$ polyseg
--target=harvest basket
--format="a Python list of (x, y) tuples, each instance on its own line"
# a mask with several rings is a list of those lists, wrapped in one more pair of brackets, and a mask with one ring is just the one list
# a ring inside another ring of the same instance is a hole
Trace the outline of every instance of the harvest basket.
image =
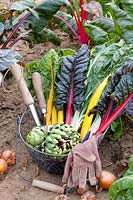
[(21, 115), (21, 116), (19, 120), (18, 127), (18, 132), (21, 139), (33, 160), (39, 167), (47, 171), (48, 172), (56, 174), (63, 174), (65, 163), (67, 158), (67, 154), (62, 155), (56, 154), (50, 154), (43, 152), (40, 151), (33, 148), (29, 145), (26, 142), (26, 138), (27, 134), (31, 131), (32, 128), (36, 126), (34, 120), (30, 111), (28, 110)]

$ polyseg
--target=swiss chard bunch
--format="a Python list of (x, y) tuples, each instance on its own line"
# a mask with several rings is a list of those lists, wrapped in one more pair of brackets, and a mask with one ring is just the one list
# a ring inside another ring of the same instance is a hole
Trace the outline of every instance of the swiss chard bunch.
[(133, 60), (131, 60), (118, 69), (112, 77), (101, 98), (97, 106), (93, 109), (92, 109), (91, 113), (95, 113), (96, 111), (100, 113), (102, 118), (102, 122), (101, 122), (100, 126), (96, 132), (96, 134), (100, 134), (104, 132), (111, 124), (111, 123), (123, 114), (126, 114), (133, 118)]
[(65, 108), (66, 108), (66, 112), (65, 123), (70, 125), (73, 114), (76, 110), (80, 111), (82, 107), (82, 104), (85, 100), (85, 95), (86, 87), (85, 83), (86, 77), (87, 72), (89, 63), (89, 54), (90, 52), (87, 46), (88, 45), (83, 44), (75, 56), (66, 56), (63, 60), (60, 73), (58, 76), (58, 82), (56, 83), (57, 87), (56, 89), (57, 95), (57, 110), (61, 110)]

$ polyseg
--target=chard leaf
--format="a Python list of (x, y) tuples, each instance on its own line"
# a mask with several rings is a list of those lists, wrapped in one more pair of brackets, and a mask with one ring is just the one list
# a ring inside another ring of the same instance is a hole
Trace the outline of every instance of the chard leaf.
[(70, 98), (72, 98), (73, 109), (78, 110), (80, 110), (82, 104), (85, 99), (85, 91), (86, 87), (84, 82), (86, 78), (86, 73), (88, 68), (89, 60), (89, 50), (87, 46), (88, 45), (82, 45), (77, 54), (73, 56), (68, 56), (63, 59), (62, 67), (61, 68), (61, 72), (58, 77), (57, 90), (57, 109), (60, 110), (65, 106), (63, 105), (70, 103)]
[(90, 23), (93, 25), (97, 26), (101, 28), (108, 33), (114, 32), (115, 31), (114, 27), (114, 23), (113, 20), (112, 20), (108, 18), (102, 17), (100, 18), (100, 17), (95, 19)]
[(72, 49), (68, 48), (66, 49), (60, 49), (58, 50), (58, 54), (60, 57), (64, 57), (69, 55), (73, 55), (72, 56), (76, 54), (76, 51)]
[(97, 44), (102, 44), (108, 41), (112, 36), (111, 32), (112, 34), (113, 32), (113, 38), (114, 42), (117, 38), (118, 41), (118, 36), (115, 34), (114, 23), (111, 19), (105, 18), (97, 18), (95, 19), (91, 22), (85, 22), (84, 25), (86, 33), (90, 35), (91, 39)]
[(122, 178), (121, 178), (117, 180), (110, 186), (109, 191), (109, 200), (115, 200), (113, 199), (117, 200), (121, 199), (128, 200), (132, 200), (133, 194), (133, 157), (132, 155), (128, 162), (129, 169), (127, 171)]
[(31, 48), (33, 48), (35, 44), (43, 43), (48, 41), (51, 42), (56, 45), (59, 46), (61, 41), (60, 40), (58, 36), (55, 32), (50, 29), (46, 28), (45, 28), (39, 32), (33, 32), (35, 31), (30, 32), (27, 36), (23, 38), (24, 40), (28, 41), (30, 49)]
[[(101, 112), (102, 114), (106, 112), (109, 102), (109, 98), (113, 98), (114, 101), (115, 99), (114, 107), (112, 108), (112, 112), (116, 108), (118, 104), (122, 104), (127, 97), (131, 94), (133, 94), (133, 60), (132, 60), (123, 65), (120, 69), (118, 69), (112, 77), (101, 98), (97, 106), (97, 110)], [(129, 114), (132, 118), (133, 116), (133, 99), (131, 99), (131, 100), (127, 105), (123, 113)]]
[(109, 1), (111, 0), (99, 0), (100, 5), (101, 4), (103, 11), (104, 15), (105, 14), (108, 12), (106, 4), (111, 2)]
[(123, 199), (127, 199), (131, 200), (132, 199), (133, 191), (133, 175), (129, 176), (126, 176), (119, 179), (113, 183), (109, 189), (109, 199), (112, 200), (116, 199), (117, 200), (121, 199), (125, 198)]
[(34, 10), (38, 13), (39, 17), (39, 19), (38, 19), (31, 14), (30, 15), (25, 22), (28, 23), (29, 23), (29, 25), (33, 30), (37, 32), (42, 30), (47, 25), (49, 20), (51, 20), (54, 14), (59, 10), (61, 6), (68, 6), (69, 8), (70, 4), (68, 0), (55, 0), (57, 1), (50, 0), (46, 0), (41, 2), (35, 7), (36, 8)]
[(86, 96), (86, 100), (83, 106), (82, 113), (85, 113), (86, 110), (91, 96), (96, 89), (103, 80), (107, 75), (111, 74), (119, 68), (130, 59), (133, 59), (133, 45), (125, 44), (122, 40), (118, 43), (115, 43), (108, 46), (106, 46), (106, 44), (101, 45), (97, 45), (94, 49), (92, 49), (91, 53), (90, 66), (87, 75), (87, 83)]
[(111, 97), (120, 104), (123, 102), (121, 101), (124, 101), (129, 95), (130, 94), (133, 92), (133, 73), (129, 73), (125, 75), (120, 76), (122, 77), (121, 78), (115, 88), (115, 90), (111, 95)]
[(84, 25), (86, 33), (90, 35), (91, 39), (97, 43), (95, 44), (102, 44), (106, 42), (107, 41), (107, 37), (108, 33), (104, 31), (104, 30), (99, 27), (95, 26), (90, 23), (85, 23), (85, 25)]
[(4, 49), (0, 50), (0, 71), (3, 71), (7, 69), (17, 62), (19, 62), (22, 58), (18, 53), (10, 49), (9, 50), (7, 49)]
[(48, 53), (44, 55), (40, 61), (32, 62), (28, 64), (27, 65), (27, 77), (26, 77), (28, 82), (28, 86), (31, 92), (32, 90), (33, 92), (32, 79), (31, 81), (31, 76), (33, 72), (39, 72), (42, 78), (43, 87), (44, 95), (47, 101), (49, 97), (49, 94), (51, 86), (51, 73), (50, 66), (52, 62), (52, 67), (54, 71), (54, 80), (56, 79), (56, 75), (59, 69), (60, 63), (60, 59), (57, 53), (54, 49), (50, 49)]
[(14, 2), (10, 5), (9, 10), (13, 10), (12, 11), (14, 10), (19, 11), (23, 11), (29, 8), (31, 8), (35, 7), (36, 4), (35, 3), (33, 0), (23, 0), (25, 1)]
[[(71, 15), (66, 13), (66, 12), (59, 11), (55, 14), (58, 16), (59, 16), (67, 21), (67, 22), (77, 33), (77, 27), (75, 19)], [(58, 25), (63, 31), (68, 33), (69, 35), (73, 35), (72, 31), (70, 31), (70, 29), (60, 20), (56, 18), (54, 18), (53, 22), (58, 24)]]
[(112, 132), (113, 130), (113, 134), (109, 134), (109, 139), (110, 139), (114, 141), (118, 140), (122, 135), (123, 134), (123, 130), (121, 118), (116, 119), (113, 123), (112, 121), (111, 128)]
[(126, 41), (126, 43), (130, 44), (133, 43), (133, 19), (130, 15), (129, 16), (127, 12), (119, 8), (119, 7), (112, 3), (108, 3), (109, 10), (111, 14), (114, 21), (114, 25), (116, 33), (122, 38)]
[(33, 47), (35, 43), (36, 44), (48, 41), (52, 42), (57, 45), (60, 45), (60, 41), (57, 35), (52, 30), (48, 29), (47, 29), (49, 20), (52, 20), (53, 16), (61, 7), (62, 6), (66, 6), (70, 7), (71, 3), (67, 0), (59, 0), (55, 1), (51, 0), (44, 0), (37, 4), (33, 1), (27, 0), (26, 1), (22, 1), (13, 3), (9, 9), (11, 11), (16, 11), (14, 10), (20, 11), (21, 14), (16, 18), (12, 21), (12, 30), (16, 24), (20, 22), (20, 20), (24, 19), (25, 15), (26, 17), (26, 18), (20, 28), (23, 28), (27, 30), (30, 30), (30, 34), (28, 38), (28, 35), (25, 39), (30, 42), (30, 47)]
[(128, 15), (132, 17), (133, 20), (133, 4), (132, 0), (120, 0), (120, 5), (123, 10), (126, 11)]

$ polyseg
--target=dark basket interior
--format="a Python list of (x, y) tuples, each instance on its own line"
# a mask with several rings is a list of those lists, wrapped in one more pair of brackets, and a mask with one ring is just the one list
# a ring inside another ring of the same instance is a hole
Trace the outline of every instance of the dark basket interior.
[(26, 142), (26, 138), (27, 134), (31, 131), (32, 128), (36, 126), (33, 118), (30, 111), (27, 111), (23, 113), (19, 121), (19, 127), (18, 125), (19, 135), (26, 147), (30, 155), (35, 163), (41, 168), (47, 171), (48, 172), (56, 174), (63, 174), (65, 164), (67, 157), (67, 155), (57, 155), (44, 153), (33, 148), (29, 145)]

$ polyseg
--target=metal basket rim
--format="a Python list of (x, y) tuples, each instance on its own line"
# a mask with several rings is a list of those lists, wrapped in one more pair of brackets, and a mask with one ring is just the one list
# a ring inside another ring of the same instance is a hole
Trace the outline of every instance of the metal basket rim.
[(36, 152), (41, 154), (46, 155), (50, 157), (50, 156), (53, 157), (66, 157), (69, 155), (67, 154), (51, 154), (44, 152), (42, 152), (36, 149), (32, 148), (32, 146), (31, 146), (27, 143), (26, 142), (24, 138), (22, 133), (21, 132), (21, 126), (23, 118), (26, 113), (31, 112), (29, 111), (24, 111), (22, 115), (20, 116), (22, 117), (19, 117), (18, 132), (21, 139), (26, 146)]

